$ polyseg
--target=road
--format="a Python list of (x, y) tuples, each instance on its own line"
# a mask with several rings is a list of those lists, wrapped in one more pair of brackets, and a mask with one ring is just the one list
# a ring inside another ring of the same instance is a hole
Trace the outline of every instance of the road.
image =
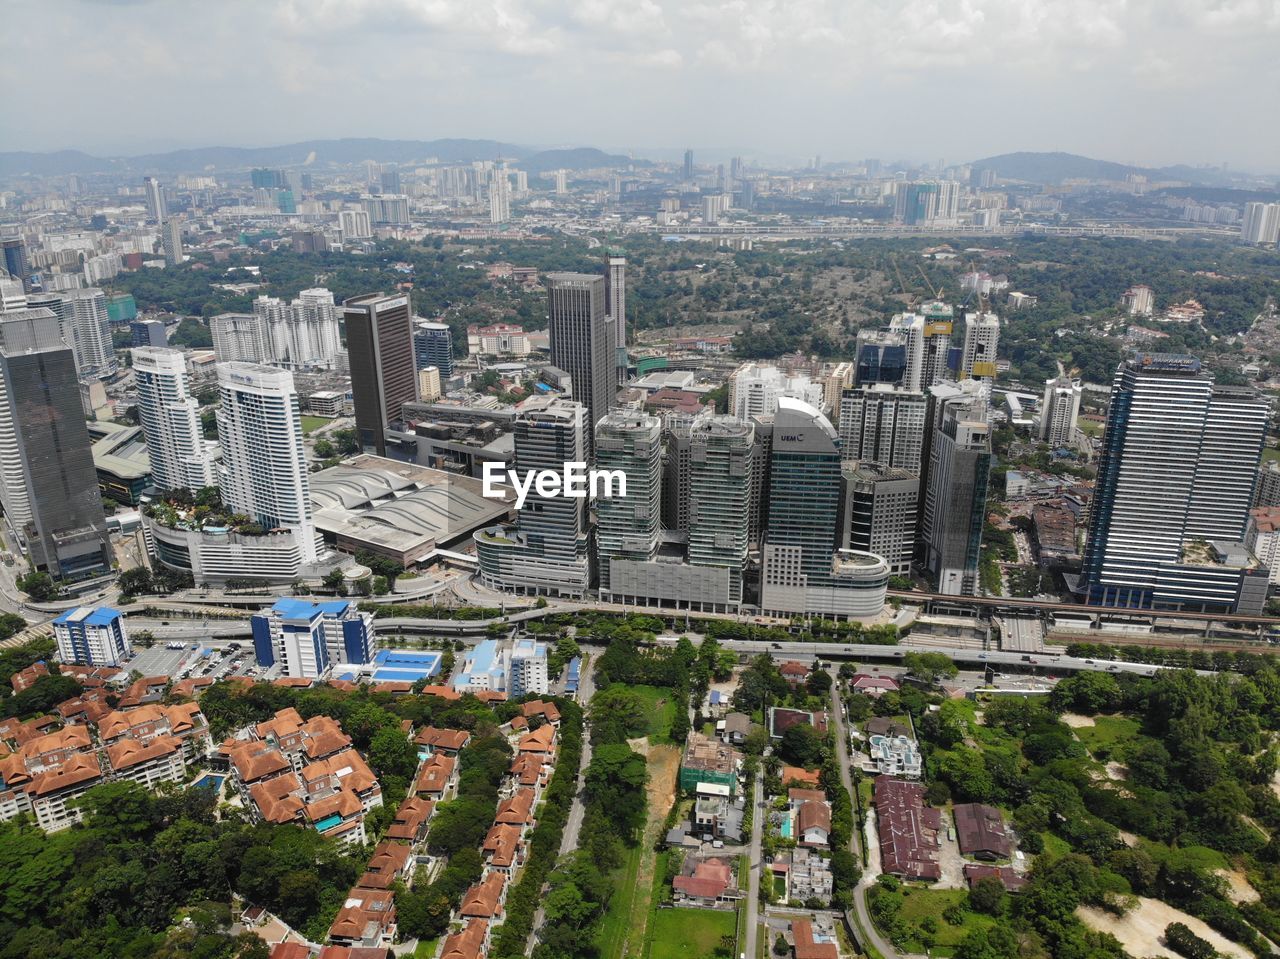
[[(831, 713), (842, 782), (852, 799), (854, 787), (849, 749), (849, 739), (844, 717), (844, 707), (841, 697), (842, 684), (836, 668), (832, 667), (829, 671), (832, 678), (832, 709)], [(855, 920), (851, 923), (859, 939), (872, 946), (886, 959), (897, 959), (899, 953), (890, 942), (880, 935), (871, 919), (866, 900), (866, 888), (860, 885), (855, 891), (853, 903)], [(862, 863), (861, 838), (855, 821), (849, 847), (858, 862)]]
[[(566, 821), (558, 857), (563, 857), (578, 847), (578, 841), (585, 814), (585, 806), (583, 800), (583, 790), (585, 783), (585, 771), (591, 759), (592, 750), (589, 729), (584, 726), (581, 758), (577, 773), (575, 794)], [(579, 680), (578, 701), (585, 710), (594, 694), (593, 670), (594, 659), (586, 659)], [(531, 954), (545, 919), (544, 909), (540, 904), (533, 920), (529, 939), (526, 944), (526, 956)]]
[(757, 956), (757, 946), (759, 926), (759, 885), (761, 873), (763, 869), (762, 854), (762, 842), (763, 828), (766, 812), (763, 791), (763, 769), (755, 777), (753, 801), (753, 825), (749, 856), (746, 927), (742, 954), (753, 959)]

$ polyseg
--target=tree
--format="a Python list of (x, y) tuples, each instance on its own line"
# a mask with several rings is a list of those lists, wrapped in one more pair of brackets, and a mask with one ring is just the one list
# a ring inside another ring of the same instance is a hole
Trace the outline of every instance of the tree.
[(46, 602), (57, 598), (61, 591), (53, 579), (48, 573), (39, 571), (32, 571), (16, 579), (16, 585), (35, 602)]
[(783, 934), (779, 933), (776, 938), (772, 950), (775, 955), (781, 957), (789, 956), (791, 952), (791, 948)]
[(1164, 937), (1165, 945), (1172, 950), (1189, 959), (1215, 959), (1219, 955), (1212, 944), (1195, 934), (1183, 923), (1176, 922), (1168, 925), (1165, 930)]
[(1118, 680), (1113, 674), (1105, 672), (1083, 671), (1060, 681), (1055, 687), (1049, 699), (1054, 710), (1075, 712), (1087, 715), (1112, 712), (1119, 708), (1122, 696)]
[(824, 670), (815, 668), (806, 679), (806, 688), (810, 695), (825, 698), (829, 696), (833, 680), (829, 673)]
[(959, 669), (950, 658), (941, 653), (926, 652), (924, 653), (906, 653), (903, 658), (904, 666), (911, 675), (925, 685), (934, 685), (941, 679), (954, 677)]
[(968, 899), (970, 908), (977, 912), (995, 916), (999, 915), (1003, 908), (1006, 896), (1006, 892), (1003, 882), (997, 876), (985, 876), (972, 885)]
[(824, 740), (809, 723), (798, 723), (788, 728), (783, 734), (779, 750), (783, 758), (793, 765), (811, 767), (820, 763), (823, 754)]
[(610, 818), (617, 827), (618, 833), (625, 841), (632, 842), (636, 837), (645, 815), (645, 799), (644, 788), (647, 782), (646, 760), (624, 743), (599, 745), (595, 750), (585, 775), (585, 795), (590, 802), (610, 811)]
[(390, 775), (406, 780), (413, 776), (418, 762), (417, 752), (412, 742), (396, 726), (388, 726), (380, 729), (373, 735), (368, 751), (369, 764), (381, 780)]

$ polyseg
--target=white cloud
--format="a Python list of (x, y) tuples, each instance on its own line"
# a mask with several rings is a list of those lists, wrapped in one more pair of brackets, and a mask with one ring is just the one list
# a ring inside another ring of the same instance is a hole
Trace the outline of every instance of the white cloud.
[[(193, 17), (187, 4), (5, 0), (8, 45), (0, 69), (5, 86), (29, 93), (0, 101), (0, 148), (129, 147), (121, 128), (84, 90), (143, 90), (164, 127), (135, 135), (179, 141), (266, 143), (323, 135), (486, 136), (529, 143), (563, 142), (678, 146), (684, 142), (737, 144), (804, 155), (933, 154), (939, 141), (967, 156), (1040, 145), (1151, 162), (1219, 160), (1275, 166), (1280, 132), (1255, 120), (1273, 110), (1280, 78), (1274, 51), (1280, 27), (1280, 0), (219, 0)], [(58, 111), (30, 111), (33, 99), (60, 104)], [(406, 118), (429, 117), (429, 129), (408, 128)]]

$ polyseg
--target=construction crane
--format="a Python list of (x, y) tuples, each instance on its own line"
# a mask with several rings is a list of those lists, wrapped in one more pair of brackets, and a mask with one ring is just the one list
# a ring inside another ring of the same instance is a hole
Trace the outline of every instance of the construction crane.
[(907, 299), (907, 306), (909, 310), (912, 307), (917, 297), (907, 288), (895, 255), (891, 254), (890, 260), (900, 288), (903, 294)]
[(941, 295), (938, 290), (934, 288), (928, 276), (919, 262), (916, 262), (917, 269), (929, 290), (932, 297), (937, 300), (941, 299)]

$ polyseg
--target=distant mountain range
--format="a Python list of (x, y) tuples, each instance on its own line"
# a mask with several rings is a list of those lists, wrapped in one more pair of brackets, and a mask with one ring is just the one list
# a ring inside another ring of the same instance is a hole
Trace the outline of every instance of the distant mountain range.
[(1200, 168), (1181, 165), (1158, 168), (1148, 168), (1095, 159), (1065, 152), (1015, 152), (973, 161), (971, 167), (982, 169), (992, 169), (1002, 178), (1038, 183), (1058, 183), (1070, 179), (1120, 180), (1131, 174), (1143, 175), (1152, 180), (1182, 180), (1192, 183), (1211, 185), (1225, 184), (1230, 180), (1225, 172), (1216, 168)]
[(0, 176), (111, 173), (163, 174), (242, 171), (258, 167), (310, 167), (322, 169), (330, 165), (346, 165), (368, 160), (383, 163), (412, 164), (432, 158), (450, 163), (503, 159), (518, 162), (519, 168), (535, 174), (561, 168), (577, 170), (601, 166), (648, 165), (647, 161), (633, 161), (623, 155), (609, 154), (594, 148), (561, 149), (540, 151), (492, 140), (447, 139), (427, 140), (385, 140), (370, 137), (307, 141), (279, 146), (249, 148), (231, 147), (208, 147), (126, 157), (104, 158), (73, 150), (46, 153), (16, 152), (0, 153)]

